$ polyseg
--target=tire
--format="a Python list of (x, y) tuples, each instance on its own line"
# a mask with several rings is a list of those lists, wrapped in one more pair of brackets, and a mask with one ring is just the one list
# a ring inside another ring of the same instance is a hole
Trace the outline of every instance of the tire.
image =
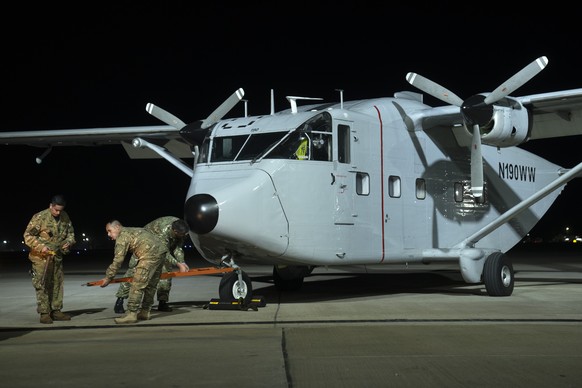
[(296, 276), (290, 276), (290, 273), (286, 273), (285, 271), (280, 272), (276, 265), (273, 268), (273, 278), (276, 289), (280, 291), (298, 291), (302, 287), (304, 280), (304, 276), (300, 276), (297, 274), (293, 274)]
[(243, 298), (243, 304), (249, 304), (252, 299), (252, 283), (250, 277), (243, 271), (241, 272), (242, 276), (242, 283), (239, 282), (238, 272), (234, 271), (223, 275), (219, 287), (219, 296), (222, 301), (237, 301), (241, 298)]
[(512, 294), (514, 287), (514, 273), (512, 265), (507, 256), (501, 252), (495, 252), (486, 259), (483, 270), (483, 279), (488, 295), (493, 296), (509, 296)]

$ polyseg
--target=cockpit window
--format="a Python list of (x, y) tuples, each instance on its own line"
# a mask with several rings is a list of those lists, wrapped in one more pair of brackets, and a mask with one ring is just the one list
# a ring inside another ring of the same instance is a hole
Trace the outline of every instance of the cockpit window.
[(276, 132), (271, 133), (226, 137), (218, 137), (213, 139), (211, 162), (218, 162), (240, 160), (251, 160), (257, 156), (272, 144), (278, 141), (285, 133)]
[(210, 145), (211, 149), (210, 162), (243, 161), (247, 160), (256, 161), (260, 159), (287, 159), (332, 161), (332, 123), (330, 113), (324, 112), (313, 117), (298, 127), (290, 131), (259, 133), (222, 137), (215, 137), (211, 139), (205, 139), (202, 149), (201, 161), (205, 159)]

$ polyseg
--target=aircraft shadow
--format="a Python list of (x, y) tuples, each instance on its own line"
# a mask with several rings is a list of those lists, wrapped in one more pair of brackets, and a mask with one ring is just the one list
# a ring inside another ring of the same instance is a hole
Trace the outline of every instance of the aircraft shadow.
[(355, 274), (337, 275), (318, 274), (306, 277), (302, 287), (296, 291), (280, 291), (276, 287), (271, 276), (259, 277), (251, 277), (252, 283), (271, 283), (272, 285), (253, 289), (253, 296), (263, 296), (267, 301), (281, 303), (300, 303), (337, 300), (400, 294), (405, 293), (428, 294), (465, 295), (481, 295), (486, 294), (484, 288), (476, 289), (463, 281), (458, 274), (438, 273)]
[[(319, 274), (307, 276), (301, 288), (296, 291), (279, 291), (274, 283), (271, 275), (251, 277), (253, 284), (253, 297), (263, 297), (267, 304), (282, 304), (305, 303), (348, 300), (357, 298), (409, 294), (439, 294), (453, 296), (487, 296), (484, 284), (466, 284), (459, 273), (452, 271), (424, 273), (363, 274)], [(179, 315), (190, 313), (192, 308), (201, 310), (208, 309), (210, 301), (206, 300), (194, 300), (190, 301), (177, 301), (168, 303), (174, 311), (168, 312), (157, 311), (157, 305), (151, 311), (152, 319), (161, 314), (165, 316)], [(543, 286), (568, 283), (582, 283), (581, 279), (562, 279), (541, 277), (522, 279), (526, 282), (536, 282), (536, 286)], [(516, 279), (515, 287), (519, 288), (522, 280)], [(254, 286), (265, 283), (269, 284), (265, 285)], [(92, 313), (90, 309), (86, 313)]]
[(99, 313), (107, 309), (108, 308), (95, 308), (91, 309), (85, 309), (77, 310), (63, 311), (68, 314), (73, 318), (84, 314), (90, 315)]
[[(272, 275), (264, 276), (250, 277), (254, 287), (259, 283), (270, 283), (270, 285), (253, 288), (253, 297), (262, 296), (267, 303), (276, 303), (280, 304), (291, 303), (306, 303), (388, 295), (395, 295), (403, 293), (475, 295), (485, 295), (485, 289), (468, 288), (467, 284), (463, 281), (458, 274), (423, 273), (417, 274), (403, 274), (319, 274), (306, 277), (302, 287), (296, 291), (280, 291), (274, 285)], [(210, 301), (178, 301), (169, 303), (173, 310), (172, 312), (163, 312), (164, 315), (171, 315), (188, 313), (187, 308), (207, 309)], [(157, 312), (155, 305), (151, 312), (153, 318)]]
[[(341, 278), (336, 275), (313, 275), (305, 278), (303, 286), (298, 291), (281, 291), (276, 288), (271, 276), (259, 277), (251, 277), (253, 283), (270, 283), (273, 285), (254, 288), (253, 295), (263, 297), (272, 303), (297, 303), (340, 300), (345, 299), (404, 294), (435, 294), (465, 296), (488, 296), (484, 284), (468, 284), (462, 280), (460, 273), (444, 271), (427, 273), (365, 274), (347, 275)], [(539, 283), (540, 286), (559, 284), (582, 284), (582, 279), (568, 279), (544, 276), (519, 279), (519, 273), (517, 275), (515, 287), (519, 288), (522, 281)]]

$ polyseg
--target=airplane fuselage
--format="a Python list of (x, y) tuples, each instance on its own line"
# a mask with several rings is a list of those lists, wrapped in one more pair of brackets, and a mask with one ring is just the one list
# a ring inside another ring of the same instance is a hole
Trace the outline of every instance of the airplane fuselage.
[[(557, 178), (560, 167), (522, 149), (483, 146), (485, 188), (483, 197), (473, 197), (470, 188), (470, 152), (462, 143), (462, 128), (437, 127), (427, 131), (411, 131), (402, 116), (402, 111), (413, 112), (431, 108), (412, 98), (383, 98), (341, 104), (301, 107), (295, 112), (289, 110), (270, 115), (219, 121), (205, 141), (186, 199), (186, 217), (194, 228), (193, 240), (198, 250), (210, 261), (217, 261), (227, 253), (234, 254), (237, 260), (279, 265), (284, 264), (322, 266), (428, 262), (450, 259), (445, 252), (459, 243), (467, 236), (490, 223), (510, 208)], [(478, 242), (474, 247), (495, 248), (505, 252), (519, 242), (544, 214), (559, 194), (557, 190)], [(299, 144), (302, 135), (309, 143), (307, 155), (297, 156), (290, 147)], [(213, 208), (212, 217), (203, 209)], [(188, 215), (193, 208), (196, 215)]]

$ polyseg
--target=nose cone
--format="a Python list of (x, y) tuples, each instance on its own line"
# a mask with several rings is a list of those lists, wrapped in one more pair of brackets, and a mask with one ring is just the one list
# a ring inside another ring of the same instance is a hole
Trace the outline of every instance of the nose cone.
[(226, 251), (235, 252), (241, 257), (254, 258), (268, 256), (273, 257), (283, 255), (288, 246), (289, 233), (288, 224), (280, 199), (269, 174), (265, 170), (229, 166), (198, 166), (189, 190), (185, 206), (185, 218), (191, 229), (191, 239), (196, 248), (205, 258), (214, 260), (220, 258)]
[(206, 194), (196, 194), (188, 199), (185, 204), (185, 219), (193, 233), (200, 234), (206, 234), (212, 231), (216, 226), (218, 222), (219, 212), (219, 208), (216, 199), (210, 195)]

